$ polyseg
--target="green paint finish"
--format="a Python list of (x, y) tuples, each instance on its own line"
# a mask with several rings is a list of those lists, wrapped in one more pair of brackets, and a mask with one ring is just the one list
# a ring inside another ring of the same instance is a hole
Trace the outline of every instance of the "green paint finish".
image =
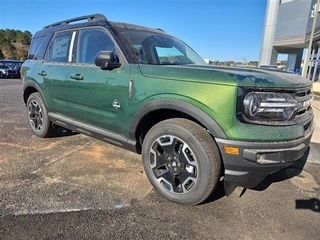
[[(133, 114), (141, 107), (148, 102), (159, 99), (172, 99), (184, 101), (202, 110), (218, 122), (218, 124), (224, 129), (234, 125), (236, 121), (235, 114), (229, 114), (230, 112), (235, 112), (235, 109), (237, 89), (235, 86), (229, 86), (222, 84), (213, 84), (209, 82), (205, 82), (190, 80), (186, 80), (184, 81), (176, 79), (170, 79), (146, 77), (140, 74), (137, 66), (133, 66), (133, 76), (135, 79), (135, 94), (130, 102)], [(228, 108), (228, 111), (223, 110)]]
[(275, 71), (268, 71), (260, 69), (255, 69), (222, 67), (205, 65), (201, 66), (190, 65), (182, 66), (163, 66), (141, 65), (141, 70), (144, 75), (149, 77), (175, 80), (203, 82), (237, 86), (242, 86), (266, 88), (299, 88), (308, 86), (312, 83), (296, 75), (288, 73)]
[[(38, 83), (42, 90), (49, 108), (53, 112), (57, 111), (88, 124), (112, 131), (128, 137), (130, 123), (135, 113), (148, 102), (161, 99), (173, 99), (186, 102), (200, 109), (216, 121), (228, 138), (232, 140), (255, 141), (267, 142), (272, 141), (279, 141), (296, 139), (303, 136), (304, 132), (303, 127), (299, 125), (293, 126), (267, 126), (241, 123), (236, 117), (236, 103), (238, 86), (250, 86), (269, 87), (271, 92), (273, 86), (290, 87), (305, 87), (310, 84), (296, 79), (293, 83), (291, 74), (284, 74), (289, 78), (279, 79), (262, 70), (250, 70), (244, 73), (244, 69), (229, 68), (221, 68), (202, 66), (162, 66), (126, 64), (111, 71), (103, 70), (93, 65), (66, 64), (42, 64), (41, 68), (33, 62), (29, 62), (30, 76), (37, 76), (37, 79), (28, 79)], [(134, 79), (132, 96), (129, 100), (129, 79)], [(261, 75), (261, 78), (252, 77), (253, 73)], [(115, 101), (120, 105), (119, 109), (114, 106)], [(35, 73), (45, 72), (44, 76)], [(64, 71), (59, 70), (63, 65)], [(74, 79), (78, 76), (83, 79)]]
[(245, 124), (238, 122), (238, 123), (225, 131), (225, 132), (229, 139), (234, 140), (240, 141), (257, 142), (270, 142), (287, 141), (297, 139), (303, 137), (305, 132), (303, 126), (298, 125), (292, 126), (268, 126), (249, 124)]
[[(146, 103), (155, 99), (170, 98), (184, 101), (193, 105), (205, 112), (217, 122), (230, 140), (235, 140), (268, 142), (290, 140), (305, 136), (303, 126), (299, 125), (291, 126), (269, 126), (240, 123), (236, 116), (237, 87), (248, 84), (248, 80), (239, 80), (242, 75), (238, 76), (216, 70), (214, 67), (200, 67), (196, 69), (196, 74), (192, 71), (188, 71), (188, 69), (194, 70), (195, 66), (190, 68), (173, 66), (169, 67), (159, 67), (141, 65), (141, 71), (145, 77), (140, 76), (135, 82), (136, 89), (135, 98), (132, 102), (133, 111), (137, 110), (136, 106), (141, 106)], [(305, 87), (310, 84), (303, 81), (296, 81), (295, 85), (289, 77), (288, 80), (283, 80), (281, 86), (290, 87)], [(274, 76), (272, 82), (265, 80), (264, 84), (261, 83), (262, 80), (257, 80), (251, 77), (252, 84), (258, 86), (270, 84), (270, 92), (275, 84), (279, 88), (278, 80)], [(261, 71), (261, 75), (266, 75), (265, 71)], [(136, 69), (136, 77), (140, 72)], [(291, 74), (284, 74), (293, 77)], [(246, 79), (250, 75), (250, 70)], [(161, 73), (165, 77), (160, 77)]]

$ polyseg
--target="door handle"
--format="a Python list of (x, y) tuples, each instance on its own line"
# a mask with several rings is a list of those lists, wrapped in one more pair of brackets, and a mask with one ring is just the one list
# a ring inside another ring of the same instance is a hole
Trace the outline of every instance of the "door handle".
[(70, 77), (71, 79), (78, 80), (79, 81), (84, 80), (84, 76), (83, 76), (80, 74), (71, 74)]
[(47, 76), (47, 75), (46, 71), (42, 70), (41, 72), (38, 72), (38, 75), (43, 76)]

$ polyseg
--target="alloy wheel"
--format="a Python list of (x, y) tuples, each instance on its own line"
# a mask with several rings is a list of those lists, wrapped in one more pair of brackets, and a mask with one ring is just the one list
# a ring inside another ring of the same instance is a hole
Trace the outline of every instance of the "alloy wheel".
[(31, 100), (28, 107), (29, 120), (32, 127), (35, 131), (41, 131), (41, 130), (43, 126), (43, 116), (42, 109), (38, 102), (34, 100)]
[(160, 185), (166, 190), (172, 193), (181, 194), (189, 192), (195, 185), (197, 181), (197, 160), (194, 155), (192, 149), (188, 145), (188, 144), (177, 137), (172, 135), (167, 135), (160, 137), (154, 141), (150, 150), (150, 166), (155, 177)]

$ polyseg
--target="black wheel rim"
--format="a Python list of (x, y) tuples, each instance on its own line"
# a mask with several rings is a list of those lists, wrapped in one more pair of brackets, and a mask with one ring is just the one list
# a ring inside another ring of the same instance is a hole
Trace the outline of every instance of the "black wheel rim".
[(187, 193), (192, 190), (196, 183), (198, 178), (198, 167), (197, 160), (192, 150), (187, 143), (175, 136), (171, 135), (167, 135), (160, 137), (154, 141), (150, 149), (150, 162), (149, 160), (150, 167), (155, 178), (159, 185), (167, 191), (176, 194), (183, 194)]
[(31, 127), (36, 131), (41, 131), (43, 127), (43, 114), (42, 109), (40, 105), (36, 100), (31, 100), (28, 107), (28, 114)]

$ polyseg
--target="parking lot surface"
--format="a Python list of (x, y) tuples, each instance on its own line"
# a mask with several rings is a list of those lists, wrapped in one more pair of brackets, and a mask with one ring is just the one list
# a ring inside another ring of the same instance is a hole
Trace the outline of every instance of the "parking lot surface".
[(16, 79), (0, 79), (0, 203), (0, 239), (165, 239), (319, 239), (320, 231), (320, 99), (316, 96), (313, 106), (317, 125), (310, 148), (302, 159), (293, 165), (270, 176), (256, 189), (248, 189), (240, 198), (243, 189), (239, 188), (229, 197), (224, 196), (222, 184), (206, 203), (194, 207), (182, 206), (166, 201), (153, 190), (144, 173), (140, 156), (97, 140), (59, 128), (53, 138), (42, 139), (34, 136), (29, 129), (26, 119), (26, 110), (22, 100), (21, 80)]

